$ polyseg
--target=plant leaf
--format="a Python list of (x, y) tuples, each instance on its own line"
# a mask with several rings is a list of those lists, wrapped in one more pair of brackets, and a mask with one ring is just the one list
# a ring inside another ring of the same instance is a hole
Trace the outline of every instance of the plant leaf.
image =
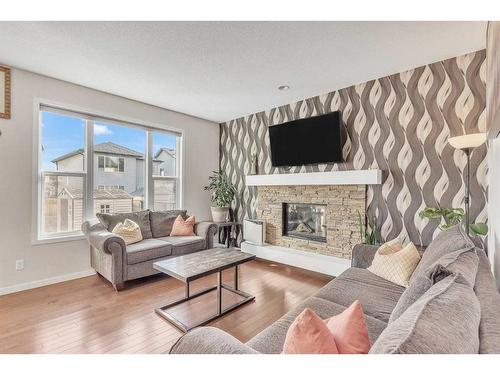
[(475, 224), (470, 224), (469, 229), (474, 233), (478, 235), (487, 235), (488, 231), (488, 225), (485, 223), (473, 223)]

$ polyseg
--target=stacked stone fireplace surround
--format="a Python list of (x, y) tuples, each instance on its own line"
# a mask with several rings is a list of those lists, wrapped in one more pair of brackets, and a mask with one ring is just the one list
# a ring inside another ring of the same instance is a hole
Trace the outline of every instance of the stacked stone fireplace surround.
[[(358, 224), (358, 211), (364, 217), (366, 206), (366, 185), (334, 185), (322, 186), (308, 185), (306, 186), (259, 186), (257, 196), (257, 211), (258, 217), (266, 221), (266, 242), (272, 245), (291, 248), (308, 252), (341, 258), (350, 259), (353, 246), (361, 242)], [(284, 203), (326, 204), (327, 242), (322, 242), (292, 237), (283, 236), (282, 205)]]

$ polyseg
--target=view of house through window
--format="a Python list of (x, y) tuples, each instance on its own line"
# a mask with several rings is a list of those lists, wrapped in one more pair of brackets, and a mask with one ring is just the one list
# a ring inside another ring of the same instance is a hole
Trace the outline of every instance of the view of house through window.
[[(85, 217), (86, 207), (92, 207), (92, 215), (99, 213), (115, 213), (136, 211), (148, 208), (159, 210), (176, 209), (178, 204), (177, 189), (179, 185), (177, 150), (179, 139), (177, 135), (138, 126), (120, 124), (95, 120), (87, 116), (42, 110), (40, 117), (40, 130), (41, 170), (39, 171), (41, 191), (41, 201), (39, 205), (38, 238), (51, 237), (79, 232)], [(92, 127), (93, 133), (92, 145), (93, 153), (91, 165), (87, 171), (86, 162), (89, 146), (86, 136), (88, 127)], [(87, 179), (89, 175), (93, 178), (93, 193), (86, 192)], [(152, 186), (147, 187), (147, 177), (148, 169), (152, 180)], [(147, 153), (148, 143), (148, 134), (152, 140), (151, 151)], [(149, 168), (146, 158), (147, 154), (151, 155), (151, 162)], [(154, 201), (147, 203), (147, 197), (152, 197)]]
[(154, 200), (153, 208), (158, 211), (176, 209), (177, 191), (177, 156), (176, 152), (177, 146), (177, 137), (168, 134), (153, 132), (153, 159), (152, 163), (153, 167), (153, 186)]
[[(102, 205), (107, 205), (109, 213), (116, 213), (138, 211), (145, 208), (145, 196), (144, 192), (146, 167), (145, 158), (147, 143), (147, 133), (143, 128), (139, 128), (102, 122), (94, 122), (94, 166), (97, 162), (98, 169), (94, 167), (93, 180), (95, 192), (94, 197), (94, 213), (101, 212)], [(99, 188), (104, 185), (104, 189)]]

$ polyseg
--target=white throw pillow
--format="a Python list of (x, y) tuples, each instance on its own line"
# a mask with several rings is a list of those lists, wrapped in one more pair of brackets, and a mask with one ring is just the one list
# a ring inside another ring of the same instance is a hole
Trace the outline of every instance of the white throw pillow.
[(133, 221), (129, 219), (125, 219), (124, 223), (118, 223), (111, 232), (118, 235), (124, 239), (126, 245), (132, 244), (140, 241), (143, 239), (141, 231), (139, 225)]
[(412, 243), (407, 244), (403, 249), (399, 240), (397, 239), (384, 244), (377, 250), (372, 263), (368, 270), (376, 275), (401, 286), (408, 287), (410, 278), (419, 262), (421, 258), (419, 253), (414, 244)]

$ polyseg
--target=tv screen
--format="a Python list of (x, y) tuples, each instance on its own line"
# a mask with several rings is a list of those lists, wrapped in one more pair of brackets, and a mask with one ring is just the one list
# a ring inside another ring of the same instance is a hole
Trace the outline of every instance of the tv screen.
[(340, 118), (339, 111), (323, 115), (294, 121), (269, 127), (269, 132), (271, 151), (272, 166), (293, 166), (322, 163), (337, 162), (342, 162), (342, 140)]

